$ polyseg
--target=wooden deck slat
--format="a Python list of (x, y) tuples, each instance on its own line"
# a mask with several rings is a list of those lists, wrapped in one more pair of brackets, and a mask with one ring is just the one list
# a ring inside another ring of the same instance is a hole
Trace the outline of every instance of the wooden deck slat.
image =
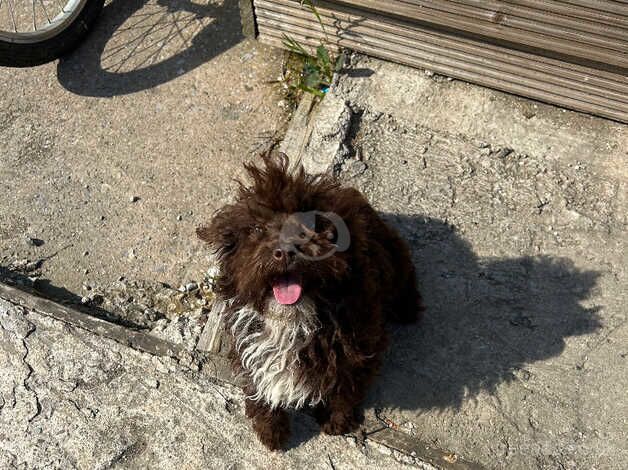
[[(518, 57), (529, 67), (534, 68), (540, 63), (539, 70), (548, 71), (544, 67), (565, 69), (580, 74), (580, 80), (593, 80), (600, 79), (600, 86), (618, 90), (624, 93), (628, 93), (628, 76), (584, 66), (547, 57), (537, 54), (533, 54), (489, 43), (476, 39), (457, 36), (446, 32), (441, 32), (419, 23), (392, 18), (367, 11), (339, 5), (329, 1), (319, 1), (316, 5), (320, 13), (332, 17), (342, 13), (351, 17), (350, 21), (355, 23), (364, 21), (365, 18), (374, 21), (378, 24), (385, 25), (392, 31), (402, 35), (409, 30), (423, 31), (434, 37), (449, 41), (458, 45), (471, 44), (500, 55), (507, 54), (508, 57)], [(260, 12), (267, 10), (282, 12), (305, 18), (312, 18), (311, 12), (300, 7), (297, 0), (255, 0)], [(315, 30), (319, 26), (312, 21), (312, 26)]]
[[(455, 52), (437, 48), (424, 48), (419, 51), (371, 36), (360, 35), (352, 32), (343, 34), (338, 41), (339, 46), (354, 46), (360, 42), (373, 50), (380, 48), (394, 54), (403, 55), (409, 58), (426, 61), (450, 68), (459, 67), (469, 72), (477, 75), (482, 74), (488, 79), (499, 80), (506, 80), (511, 77), (516, 78), (517, 83), (530, 89), (536, 90), (539, 96), (544, 95), (547, 83), (541, 80), (524, 77), (516, 72), (508, 71), (503, 67), (499, 70), (475, 63), (469, 60), (466, 61)], [(572, 101), (585, 102), (595, 105), (610, 112), (619, 111), (612, 103), (597, 96), (584, 93), (571, 89), (562, 88), (553, 95), (559, 95), (564, 99)], [(292, 24), (281, 30), (305, 39), (308, 30)], [(280, 31), (278, 22), (268, 22), (260, 21), (260, 30), (270, 35), (273, 29)]]
[(607, 12), (622, 16), (628, 16), (626, 2), (623, 0), (615, 1), (617, 0), (553, 0), (557, 3), (562, 3), (578, 7), (592, 9), (602, 12)]
[[(457, 78), (511, 93), (533, 98), (550, 103), (556, 104), (568, 108), (611, 118), (623, 122), (628, 122), (628, 113), (621, 110), (595, 105), (591, 103), (570, 98), (537, 88), (530, 87), (523, 85), (514, 77), (504, 77), (497, 79), (469, 70), (465, 65), (460, 63), (453, 65), (434, 60), (403, 55), (396, 52), (361, 43), (360, 50), (369, 55), (416, 67), (422, 67)], [(259, 37), (267, 44), (281, 47), (281, 37), (273, 30), (264, 30), (261, 26), (259, 31), (265, 34)], [(358, 50), (355, 46), (359, 43), (348, 40), (341, 40), (342, 47), (348, 47)], [(297, 39), (315, 45), (311, 38), (297, 37)], [(508, 78), (515, 80), (509, 82)]]
[[(589, 19), (585, 22), (580, 18), (562, 14), (543, 9), (535, 8), (524, 5), (516, 5), (508, 1), (496, 0), (452, 0), (456, 3), (463, 5), (471, 6), (481, 10), (498, 11), (513, 17), (518, 23), (529, 26), (522, 29), (539, 30), (536, 26), (551, 27), (559, 26), (571, 30), (590, 34), (594, 38), (599, 36), (600, 42), (605, 38), (617, 39), (625, 43), (628, 39), (628, 21), (624, 28)], [(545, 5), (550, 5), (554, 2), (546, 2)]]
[(619, 15), (608, 11), (608, 9), (604, 10), (600, 10), (586, 7), (570, 5), (557, 0), (556, 1), (538, 0), (504, 0), (505, 3), (533, 8), (539, 10), (575, 18), (579, 20), (586, 20), (600, 23), (606, 25), (611, 25), (624, 28), (628, 28), (628, 16)]
[(628, 31), (622, 28), (609, 27), (605, 29), (599, 25), (596, 32), (590, 31), (595, 24), (589, 21), (580, 21), (576, 18), (568, 18), (545, 11), (515, 7), (502, 1), (494, 0), (430, 0), (404, 0), (403, 3), (408, 3), (422, 9), (431, 9), (446, 14), (453, 13), (477, 22), (498, 26), (506, 33), (509, 28), (540, 34), (562, 40), (571, 40), (587, 45), (614, 50), (620, 52), (626, 52), (628, 44), (627, 40)]

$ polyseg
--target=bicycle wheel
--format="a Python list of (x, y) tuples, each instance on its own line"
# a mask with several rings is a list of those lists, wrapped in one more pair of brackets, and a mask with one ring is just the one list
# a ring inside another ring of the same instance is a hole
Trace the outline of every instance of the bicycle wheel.
[(102, 8), (104, 0), (0, 0), (0, 66), (26, 67), (42, 64), (55, 59), (68, 52), (78, 45), (91, 28)]

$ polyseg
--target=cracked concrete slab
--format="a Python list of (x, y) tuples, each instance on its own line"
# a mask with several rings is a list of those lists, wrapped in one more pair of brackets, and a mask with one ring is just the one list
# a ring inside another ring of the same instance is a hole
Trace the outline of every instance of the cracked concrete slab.
[(384, 448), (385, 454), (373, 443), (359, 444), (353, 438), (321, 436), (312, 418), (303, 415), (294, 416), (292, 449), (285, 453), (272, 453), (265, 450), (257, 440), (244, 414), (241, 392), (228, 384), (219, 383), (171, 358), (153, 356), (7, 301), (0, 299), (0, 467), (10, 469), (83, 468), (97, 469), (120, 468), (304, 468), (417, 468), (394, 458), (392, 450)]
[[(194, 348), (192, 344), (198, 341), (203, 320), (197, 315), (207, 313), (191, 306), (190, 310), (181, 312), (180, 316), (171, 320), (165, 329), (157, 328), (141, 331), (122, 326), (94, 316), (98, 312), (80, 311), (0, 282), (0, 298), (6, 306), (39, 315), (64, 325), (64, 332), (68, 334), (79, 331), (117, 343), (124, 348), (150, 354), (157, 363), (167, 362), (170, 373), (187, 375), (195, 383), (221, 385), (228, 387), (238, 386), (238, 378), (233, 376), (225, 348), (220, 347), (210, 353), (204, 353), (205, 349)], [(395, 426), (377, 411), (368, 411), (360, 428), (345, 438), (369, 458), (372, 450), (391, 457), (397, 462), (431, 470), (437, 468), (452, 470), (474, 470), (482, 468), (457, 454), (442, 449), (428, 442), (416, 439), (409, 433)], [(115, 291), (110, 304), (118, 314), (124, 314), (124, 310), (136, 310), (146, 299), (147, 288), (147, 283), (131, 283), (124, 288), (125, 306), (120, 304)], [(303, 415), (295, 412), (293, 420), (297, 428), (297, 436), (292, 439), (290, 450), (308, 440), (318, 433), (318, 426), (308, 427), (312, 434), (300, 435), (304, 423), (313, 424), (309, 414)], [(3, 316), (6, 324), (13, 324), (14, 320), (29, 323), (24, 335), (25, 339), (35, 331), (34, 325), (28, 322), (28, 316)], [(160, 386), (157, 379), (150, 378), (149, 382), (156, 388)], [(42, 409), (35, 394), (37, 406), (35, 418)], [(5, 402), (0, 393), (0, 409)], [(25, 384), (34, 370), (31, 366)], [(290, 468), (292, 463), (288, 462), (280, 466)], [(328, 458), (332, 467), (336, 465)], [(161, 326), (163, 319), (156, 322)], [(129, 294), (136, 300), (128, 299)], [(10, 406), (15, 407), (15, 401)]]

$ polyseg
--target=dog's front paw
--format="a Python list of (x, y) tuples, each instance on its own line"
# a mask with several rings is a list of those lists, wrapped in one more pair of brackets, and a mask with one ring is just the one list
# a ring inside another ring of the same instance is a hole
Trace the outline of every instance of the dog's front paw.
[(321, 423), (321, 428), (324, 433), (331, 435), (340, 435), (345, 434), (357, 429), (359, 423), (353, 410), (350, 410), (345, 412), (336, 411), (331, 413), (325, 421)]
[(288, 440), (290, 433), (290, 428), (288, 415), (284, 412), (275, 412), (271, 415), (258, 415), (253, 418), (253, 428), (262, 444), (272, 451), (283, 449)]

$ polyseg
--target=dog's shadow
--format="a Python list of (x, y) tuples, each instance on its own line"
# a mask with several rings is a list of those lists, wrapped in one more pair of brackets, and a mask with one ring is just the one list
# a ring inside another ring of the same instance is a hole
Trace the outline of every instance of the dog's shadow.
[(464, 398), (476, 396), (481, 391), (493, 392), (501, 382), (514, 380), (518, 374), (526, 374), (525, 364), (560, 355), (568, 337), (592, 333), (601, 326), (596, 308), (585, 308), (579, 303), (589, 297), (599, 275), (596, 271), (578, 271), (570, 260), (545, 257), (526, 257), (507, 259), (479, 259), (464, 240), (448, 225), (438, 220), (428, 218), (383, 214), (384, 218), (411, 244), (420, 289), (427, 310), (421, 324), (408, 326), (392, 325), (391, 343), (381, 375), (372, 389), (367, 404), (374, 407), (389, 407), (401, 410), (421, 410), (459, 408)]

